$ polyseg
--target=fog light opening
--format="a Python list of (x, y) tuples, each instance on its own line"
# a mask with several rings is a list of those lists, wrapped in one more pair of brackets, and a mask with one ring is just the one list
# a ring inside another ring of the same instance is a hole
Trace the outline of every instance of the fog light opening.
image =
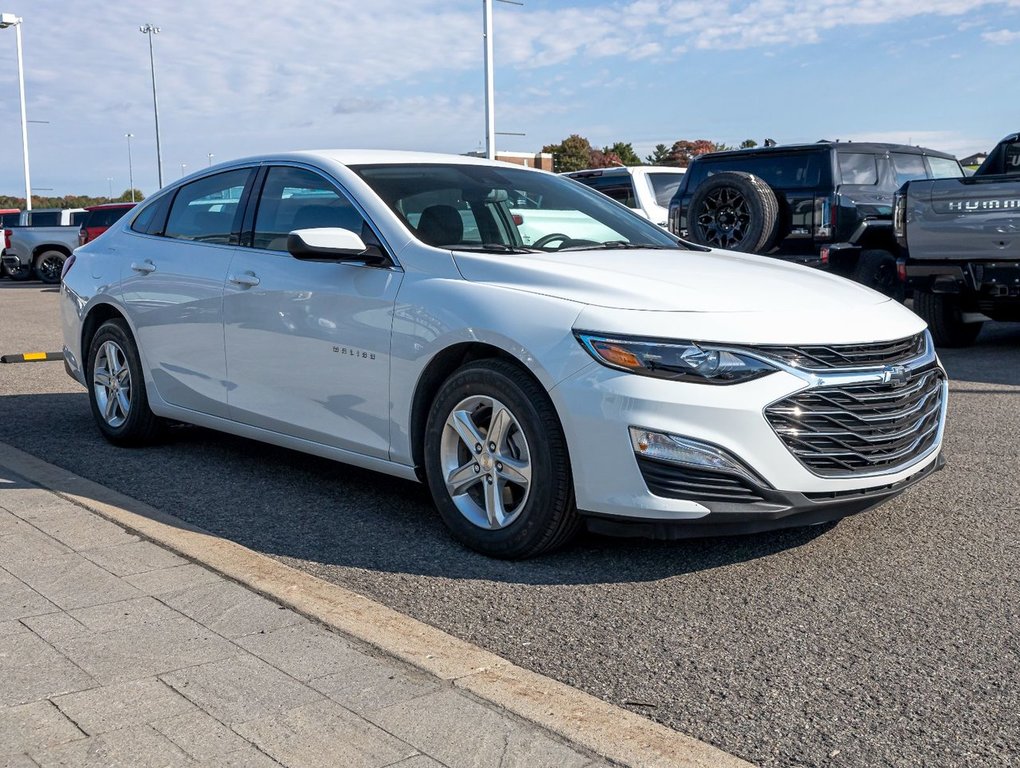
[(710, 444), (675, 435), (630, 426), (630, 435), (634, 451), (637, 455), (656, 460), (738, 475), (747, 479), (758, 485), (769, 485), (723, 449)]

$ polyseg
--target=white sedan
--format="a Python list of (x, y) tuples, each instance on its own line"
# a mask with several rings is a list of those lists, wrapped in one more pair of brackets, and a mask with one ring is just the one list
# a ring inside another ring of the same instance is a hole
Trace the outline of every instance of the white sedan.
[(256, 157), (216, 166), (163, 189), (67, 261), (61, 301), (67, 371), (88, 389), (96, 424), (108, 440), (125, 446), (153, 442), (169, 420), (200, 425), (427, 483), (442, 517), (456, 538), (486, 555), (510, 558), (536, 555), (564, 543), (584, 523), (594, 530), (660, 536), (690, 536), (818, 523), (873, 507), (940, 467), (947, 383), (922, 320), (886, 297), (834, 276), (756, 256), (711, 250), (683, 243), (614, 201), (556, 175), (468, 157), (376, 151), (314, 151)]

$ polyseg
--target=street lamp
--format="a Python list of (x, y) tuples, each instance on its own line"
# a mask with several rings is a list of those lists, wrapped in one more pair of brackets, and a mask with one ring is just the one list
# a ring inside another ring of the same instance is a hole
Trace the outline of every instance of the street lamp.
[[(483, 0), (483, 28), (484, 50), (485, 86), (486, 155), (489, 160), (495, 159), (496, 152), (495, 143), (494, 84), (493, 39), (493, 0)], [(516, 0), (498, 0), (502, 3), (520, 6), (524, 4)]]
[(107, 177), (106, 179), (108, 182), (108, 199), (112, 202), (112, 189), (113, 189), (112, 185), (113, 177)]
[(128, 159), (129, 163), (129, 186), (131, 197), (131, 202), (135, 203), (135, 189), (133, 183), (133, 171), (131, 151), (131, 139), (135, 135), (132, 133), (126, 133), (125, 136), (127, 140)]
[(180, 164), (181, 172), (181, 179), (185, 175), (185, 171), (187, 167), (187, 163), (182, 163)]
[(158, 181), (160, 189), (163, 185), (163, 169), (162, 162), (157, 97), (152, 36), (160, 32), (160, 28), (150, 23), (147, 23), (139, 27), (139, 31), (148, 35), (150, 54), (150, 64), (152, 83), (157, 155)]
[(19, 79), (21, 120), (25, 187), (26, 193), (26, 210), (32, 210), (32, 203), (27, 130), (26, 102), (25, 97), (21, 26), (23, 19), (11, 13), (1, 13), (0, 18), (0, 29), (5, 29), (12, 26), (16, 28), (17, 55)]
[(208, 166), (212, 166), (211, 165), (212, 160), (215, 155), (211, 152), (207, 154), (208, 162)]

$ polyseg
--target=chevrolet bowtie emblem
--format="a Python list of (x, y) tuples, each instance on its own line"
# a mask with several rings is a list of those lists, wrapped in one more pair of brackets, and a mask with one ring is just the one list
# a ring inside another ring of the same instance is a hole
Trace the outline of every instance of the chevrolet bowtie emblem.
[(908, 383), (912, 377), (912, 372), (904, 366), (897, 365), (893, 366), (886, 366), (882, 372), (882, 382), (893, 387), (899, 387)]

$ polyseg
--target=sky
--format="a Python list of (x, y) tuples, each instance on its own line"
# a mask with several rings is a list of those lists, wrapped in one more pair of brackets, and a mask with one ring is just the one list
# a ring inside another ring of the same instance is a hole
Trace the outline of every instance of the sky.
[[(527, 135), (496, 137), (500, 150), (533, 151), (578, 132), (597, 146), (630, 141), (643, 158), (659, 143), (702, 138), (729, 144), (769, 137), (783, 143), (828, 139), (908, 142), (963, 155), (989, 150), (1002, 136), (1019, 129), (1020, 0), (710, 0), (524, 0), (524, 6), (495, 2), (494, 29), (496, 130)], [(215, 0), (0, 0), (0, 10), (22, 16), (27, 107), (28, 125), (32, 184), (35, 195), (118, 194), (129, 186), (128, 132), (135, 186), (149, 194), (157, 188), (155, 135), (147, 38), (137, 28), (148, 21), (162, 29), (153, 37), (165, 183), (216, 162), (266, 152), (333, 147), (389, 148), (462, 153), (484, 147), (482, 0)], [(24, 194), (15, 29), (0, 29), (0, 194)]]

